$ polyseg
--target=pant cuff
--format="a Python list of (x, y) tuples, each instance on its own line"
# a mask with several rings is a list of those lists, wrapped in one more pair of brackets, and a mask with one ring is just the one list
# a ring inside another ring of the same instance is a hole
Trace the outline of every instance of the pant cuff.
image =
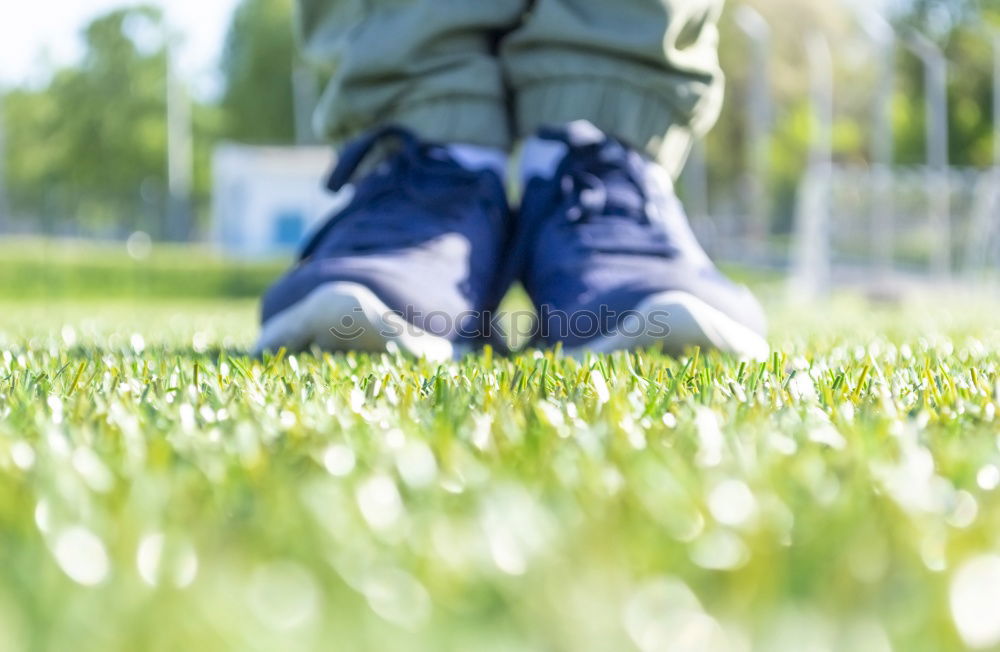
[(394, 124), (414, 131), (421, 139), (434, 143), (459, 143), (491, 147), (509, 151), (512, 145), (512, 137), (506, 108), (502, 103), (486, 98), (467, 96), (448, 96), (395, 107), (388, 115), (376, 116), (372, 124), (358, 125), (330, 134), (335, 146), (341, 146), (377, 125)]
[(679, 124), (669, 104), (664, 98), (619, 80), (586, 78), (566, 78), (559, 80), (547, 80), (533, 81), (518, 90), (516, 101), (517, 130), (519, 137), (530, 137), (542, 126), (557, 126), (577, 120), (587, 120), (605, 132), (645, 151), (662, 165), (676, 178), (680, 173), (688, 156), (693, 140), (693, 132), (687, 125)]

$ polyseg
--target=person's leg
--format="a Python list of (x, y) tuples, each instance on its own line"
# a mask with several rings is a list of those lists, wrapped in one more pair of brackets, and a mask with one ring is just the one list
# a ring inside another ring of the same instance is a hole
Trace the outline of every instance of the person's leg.
[(716, 25), (723, 0), (537, 0), (524, 25), (503, 41), (504, 70), (514, 93), (518, 136), (530, 137), (542, 126), (562, 125), (581, 118), (639, 148), (644, 148), (676, 177), (686, 159), (693, 136), (704, 134), (714, 123), (722, 106), (723, 80), (717, 57), (718, 33)]
[(506, 97), (501, 70), (493, 51), (496, 35), (519, 22), (528, 0), (298, 0), (298, 22), (304, 54), (310, 61), (332, 73), (332, 78), (323, 95), (315, 119), (317, 131), (324, 138), (340, 145), (375, 127), (391, 123), (406, 127), (427, 141), (441, 143), (464, 143), (509, 149), (511, 138), (507, 121)]
[(676, 354), (691, 346), (714, 348), (758, 358), (766, 355), (765, 320), (761, 307), (748, 291), (729, 282), (714, 266), (695, 239), (672, 186), (683, 166), (693, 138), (707, 131), (720, 113), (723, 77), (718, 65), (716, 23), (722, 0), (537, 0), (525, 23), (505, 40), (502, 60), (515, 97), (517, 135), (525, 137), (522, 171), (526, 183), (515, 238), (520, 279), (539, 310), (542, 342), (573, 350), (610, 351), (615, 349), (657, 346)]

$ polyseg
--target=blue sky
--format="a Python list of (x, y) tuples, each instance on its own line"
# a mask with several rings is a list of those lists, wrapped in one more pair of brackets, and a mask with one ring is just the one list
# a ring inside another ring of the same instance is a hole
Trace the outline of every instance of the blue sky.
[[(0, 13), (0, 85), (11, 85), (38, 80), (44, 73), (47, 60), (56, 64), (73, 62), (80, 55), (82, 48), (79, 32), (91, 18), (112, 9), (137, 3), (120, 0), (2, 0), (4, 6)], [(229, 18), (237, 0), (148, 0), (148, 4), (162, 5), (173, 28), (185, 34), (185, 43), (179, 54), (181, 69), (200, 93), (211, 93), (217, 82), (214, 68), (220, 52)]]

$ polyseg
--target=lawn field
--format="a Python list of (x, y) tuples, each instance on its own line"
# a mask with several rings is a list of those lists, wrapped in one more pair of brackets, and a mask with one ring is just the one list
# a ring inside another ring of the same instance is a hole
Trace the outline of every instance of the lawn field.
[(1000, 330), (993, 298), (909, 301), (887, 307), (841, 296), (822, 306), (787, 306), (771, 291), (774, 356), (760, 365), (697, 351), (678, 361), (652, 352), (573, 360), (553, 353), (525, 352), (507, 360), (488, 353), (443, 365), (390, 356), (277, 355), (254, 360), (245, 354), (255, 335), (256, 302), (248, 298), (149, 296), (80, 297), (62, 289), (43, 300), (16, 293), (0, 300), (0, 650), (395, 650), (940, 651), (995, 647), (1000, 641), (1000, 429)]

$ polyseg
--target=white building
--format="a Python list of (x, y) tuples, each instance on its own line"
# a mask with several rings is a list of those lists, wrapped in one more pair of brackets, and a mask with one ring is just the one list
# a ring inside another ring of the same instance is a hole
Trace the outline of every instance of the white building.
[(212, 242), (224, 252), (241, 256), (263, 256), (287, 254), (296, 250), (308, 232), (331, 213), (336, 203), (334, 194), (325, 188), (325, 181), (333, 162), (333, 150), (329, 147), (264, 147), (233, 144), (223, 144), (216, 148), (213, 158), (213, 173)]

